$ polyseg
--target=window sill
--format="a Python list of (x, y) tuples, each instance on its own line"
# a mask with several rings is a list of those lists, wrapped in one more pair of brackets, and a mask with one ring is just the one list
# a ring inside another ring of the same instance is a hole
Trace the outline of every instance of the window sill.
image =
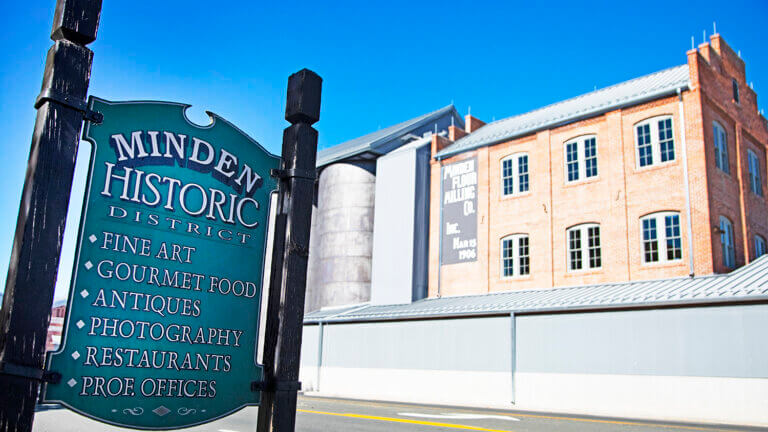
[(653, 269), (662, 268), (675, 267), (685, 265), (684, 260), (680, 259), (669, 261), (649, 262), (651, 263), (643, 262), (641, 264), (641, 269)]
[(567, 188), (580, 186), (588, 184), (595, 183), (601, 180), (600, 176), (598, 175), (599, 176), (589, 177), (583, 180), (567, 181), (563, 184), (563, 188)]
[(722, 169), (719, 167), (715, 166), (715, 169), (719, 176), (724, 177), (730, 180), (733, 180), (733, 177), (732, 177), (730, 172), (727, 172)]
[(521, 276), (515, 276), (501, 277), (500, 280), (502, 282), (508, 282), (523, 281), (530, 280), (532, 275), (528, 274), (527, 275)]
[(499, 201), (509, 200), (518, 198), (522, 198), (527, 197), (532, 195), (532, 193), (530, 189), (528, 191), (521, 193), (520, 193), (505, 195), (502, 194), (500, 198), (499, 197)]
[(663, 162), (642, 167), (636, 166), (635, 173), (642, 173), (671, 167), (679, 165), (678, 159), (671, 161)]
[(598, 268), (587, 269), (577, 270), (567, 270), (564, 275), (567, 277), (571, 276), (572, 277), (590, 275), (599, 274), (603, 274), (603, 268), (602, 267)]

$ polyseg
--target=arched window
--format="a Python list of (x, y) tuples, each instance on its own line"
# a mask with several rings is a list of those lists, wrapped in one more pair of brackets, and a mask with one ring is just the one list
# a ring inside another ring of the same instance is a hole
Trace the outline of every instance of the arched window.
[(526, 234), (515, 234), (502, 238), (501, 243), (501, 274), (502, 278), (530, 275), (530, 253), (529, 236)]
[(675, 157), (674, 138), (672, 116), (667, 115), (651, 118), (643, 121), (635, 125), (635, 135), (637, 166), (641, 168), (673, 161)]
[(528, 192), (530, 188), (529, 175), (529, 159), (527, 153), (517, 153), (503, 158), (501, 162), (502, 183), (501, 181), (502, 195), (505, 196), (514, 195)]
[(585, 269), (592, 269), (601, 268), (602, 264), (601, 255), (600, 228), (599, 224), (590, 223), (573, 226), (566, 231), (567, 243), (567, 255), (568, 271), (577, 271)]
[(719, 226), (720, 230), (723, 259), (723, 263), (727, 268), (735, 268), (735, 261), (734, 238), (733, 226), (730, 220), (724, 216), (720, 216), (720, 224)]
[(682, 260), (682, 244), (679, 212), (658, 212), (642, 217), (640, 222), (643, 253), (643, 263), (650, 263)]
[(574, 182), (592, 177), (596, 177), (598, 174), (597, 143), (595, 135), (577, 137), (564, 143), (564, 148), (565, 174), (566, 182)]
[(762, 179), (762, 172), (759, 159), (756, 153), (750, 149), (747, 150), (748, 158), (748, 168), (750, 180), (750, 187), (753, 193), (759, 196), (763, 196)]
[(725, 173), (730, 173), (729, 167), (727, 137), (725, 130), (718, 122), (713, 122), (714, 149), (716, 166)]
[(758, 258), (768, 252), (768, 250), (766, 246), (766, 242), (765, 238), (759, 235), (754, 235), (754, 245), (755, 253), (754, 258)]

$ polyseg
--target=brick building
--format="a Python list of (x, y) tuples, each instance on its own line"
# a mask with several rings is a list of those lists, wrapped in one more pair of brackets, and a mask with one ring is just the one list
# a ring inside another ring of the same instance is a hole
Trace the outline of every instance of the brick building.
[(56, 301), (51, 310), (51, 318), (47, 333), (46, 342), (46, 351), (53, 351), (57, 350), (61, 342), (61, 336), (62, 336), (64, 320), (66, 312), (66, 302), (62, 301)]
[(757, 108), (756, 94), (746, 82), (744, 61), (717, 35), (687, 54), (687, 63), (487, 125), (468, 115), (463, 129), (453, 125), (447, 137), (433, 136), (432, 141), (429, 259), (429, 297), (654, 279), (728, 272), (749, 262), (765, 252), (768, 233), (768, 208), (766, 179), (768, 124)]

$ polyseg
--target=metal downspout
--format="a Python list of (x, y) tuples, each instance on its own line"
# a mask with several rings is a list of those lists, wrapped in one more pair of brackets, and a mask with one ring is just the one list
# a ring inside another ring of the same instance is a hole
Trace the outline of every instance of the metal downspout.
[(443, 161), (439, 159), (440, 167), (439, 182), (440, 186), (439, 207), (439, 224), (440, 224), (438, 233), (439, 237), (439, 242), (438, 253), (439, 255), (438, 264), (437, 298), (441, 298), (442, 265), (443, 259), (443, 246), (442, 248), (443, 240), (443, 198), (444, 191), (443, 182)]
[(510, 312), (510, 351), (511, 359), (510, 363), (511, 393), (511, 403), (515, 405), (515, 382), (516, 360), (516, 317), (514, 312)]
[(316, 392), (320, 392), (320, 381), (322, 365), (323, 355), (323, 342), (324, 328), (324, 324), (321, 320), (319, 323), (318, 334), (317, 362), (316, 371)]
[(324, 327), (329, 326), (328, 320), (342, 315), (360, 310), (370, 305), (369, 303), (365, 303), (350, 310), (330, 315), (318, 321), (318, 337), (317, 360), (316, 383), (316, 392), (320, 393), (320, 380), (323, 361), (323, 355)]
[(686, 135), (684, 106), (682, 92), (682, 88), (678, 87), (677, 92), (678, 98), (680, 131), (683, 163), (684, 187), (686, 210), (688, 242), (689, 260), (689, 276), (693, 277), (695, 275), (694, 258), (694, 245), (692, 227), (692, 219), (690, 193), (689, 182), (690, 182), (687, 157)]

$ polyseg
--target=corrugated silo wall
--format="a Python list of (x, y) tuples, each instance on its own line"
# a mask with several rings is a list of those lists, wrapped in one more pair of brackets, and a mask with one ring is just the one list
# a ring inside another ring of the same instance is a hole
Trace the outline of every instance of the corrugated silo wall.
[(640, 418), (768, 426), (768, 345), (764, 330), (768, 327), (768, 304), (610, 311), (466, 318), (306, 325), (302, 353), (301, 380), (305, 391), (320, 395), (424, 403), (488, 407)]
[(317, 206), (313, 209), (305, 307), (305, 311), (312, 311), (327, 306), (353, 304), (370, 301), (371, 266), (375, 189), (375, 161), (335, 163), (324, 167), (321, 172), (317, 189)]

